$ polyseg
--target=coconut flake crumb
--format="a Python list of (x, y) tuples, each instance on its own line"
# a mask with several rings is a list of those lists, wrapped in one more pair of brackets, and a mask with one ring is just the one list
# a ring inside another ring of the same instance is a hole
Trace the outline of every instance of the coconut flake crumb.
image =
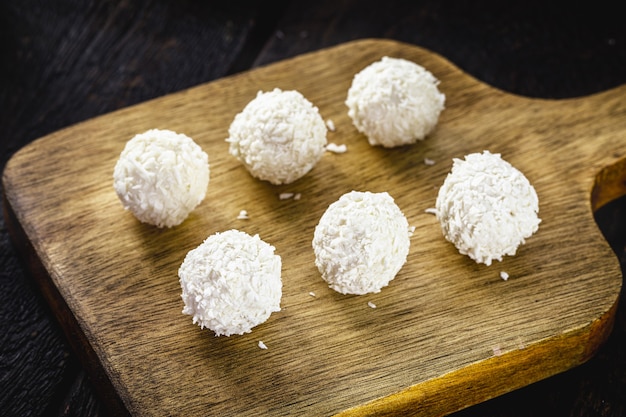
[(394, 147), (414, 143), (423, 139), (434, 130), (445, 104), (445, 95), (438, 90), (439, 80), (430, 72), (414, 62), (398, 58), (385, 57), (369, 65), (354, 76), (345, 103), (348, 108), (348, 114), (357, 130), (365, 135), (372, 146)]
[(309, 292), (309, 296), (313, 297), (317, 297), (316, 296), (315, 292), (311, 292), (313, 291)]
[(435, 164), (435, 161), (433, 160), (428, 158), (424, 158), (424, 164), (427, 165), (431, 166)]
[(538, 216), (538, 197), (533, 187), (525, 176), (498, 154), (493, 154), (488, 151), (466, 155), (463, 160), (454, 158), (452, 169), (440, 189), (436, 201), (437, 218), (440, 222), (444, 238), (454, 244), (460, 253), (468, 256), (478, 263), (483, 263), (488, 266), (495, 260), (501, 261), (504, 255), (514, 256), (520, 245), (536, 232), (541, 221)]
[(258, 346), (260, 349), (267, 350), (268, 348), (263, 341), (258, 341)]
[(415, 226), (409, 226), (409, 236), (413, 236), (414, 232), (415, 232), (416, 228)]
[(334, 143), (328, 143), (326, 146), (326, 150), (330, 152), (338, 154), (345, 153), (347, 150), (347, 146), (344, 144), (338, 145)]
[(247, 104), (243, 110), (236, 115), (229, 128), (229, 136), (226, 140), (229, 144), (229, 153), (239, 160), (252, 176), (276, 185), (292, 183), (306, 174), (316, 165), (323, 155), (327, 141), (327, 127), (317, 108), (296, 90), (284, 91), (277, 88), (269, 92), (258, 92), (257, 96)]
[(372, 303), (374, 302), (368, 301), (367, 305), (371, 308), (374, 309), (377, 307), (376, 304)]
[(507, 272), (503, 271), (501, 271), (500, 274), (501, 279), (505, 281), (507, 281), (509, 277), (509, 274)]
[(377, 193), (352, 191), (343, 195), (328, 207), (316, 226), (312, 243), (315, 255), (315, 262), (324, 280), (328, 283), (329, 287), (342, 294), (356, 294), (377, 293), (391, 281), (406, 262), (410, 244), (409, 226), (406, 218), (389, 194), (385, 192)]
[(302, 196), (301, 193), (285, 192), (278, 194), (279, 201), (280, 200), (285, 200), (292, 199), (295, 201), (296, 201), (300, 200)]
[(428, 208), (423, 211), (428, 214), (437, 215), (437, 209), (435, 208)]
[(249, 219), (249, 216), (247, 211), (245, 210), (241, 210), (238, 215), (237, 218), (238, 219)]
[(329, 131), (334, 132), (336, 131), (336, 128), (334, 123), (332, 119), (327, 119), (325, 123)]
[(492, 353), (493, 351), (494, 356), (501, 356), (502, 354), (501, 346), (497, 345), (492, 348)]

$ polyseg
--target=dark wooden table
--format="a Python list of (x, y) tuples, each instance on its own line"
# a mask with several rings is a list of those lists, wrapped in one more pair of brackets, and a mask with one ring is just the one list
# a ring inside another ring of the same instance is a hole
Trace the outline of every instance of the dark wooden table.
[[(533, 0), (513, 4), (497, 1), (388, 1), (322, 0), (314, 2), (205, 2), (189, 0), (53, 0), (45, 2), (30, 0), (6, 0), (0, 3), (0, 169), (21, 146), (53, 131), (120, 108), (292, 56), (358, 38), (385, 37), (416, 44), (443, 55), (465, 71), (488, 84), (516, 94), (533, 97), (564, 98), (587, 95), (626, 83), (626, 29), (617, 2), (597, 1), (563, 8)], [(106, 416), (108, 412), (98, 397), (98, 389), (86, 375), (30, 275), (28, 261), (22, 261), (11, 242), (4, 218), (0, 218), (0, 416)], [(580, 367), (457, 413), (461, 416), (626, 416), (626, 309), (620, 306), (613, 334), (596, 356)], [(604, 207), (595, 215), (598, 224), (626, 270), (626, 196)]]

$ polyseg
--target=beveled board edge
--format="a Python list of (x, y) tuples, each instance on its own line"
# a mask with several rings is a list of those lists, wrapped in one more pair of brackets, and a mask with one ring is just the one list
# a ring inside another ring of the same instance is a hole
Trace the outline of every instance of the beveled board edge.
[(112, 416), (130, 416), (128, 411), (101, 363), (97, 354), (83, 331), (79, 321), (73, 314), (71, 310), (55, 285), (27, 234), (18, 219), (7, 197), (3, 193), (2, 200), (2, 207), (6, 226), (12, 242), (22, 262), (27, 269), (42, 295), (50, 307), (63, 332), (66, 339), (74, 353), (78, 356), (80, 363), (86, 370), (91, 383), (97, 388), (96, 393), (99, 398)]
[[(592, 357), (608, 338), (612, 331), (618, 304), (617, 299), (611, 309), (588, 326), (555, 338), (481, 361), (442, 376), (408, 388), (398, 393), (339, 413), (336, 417), (379, 416), (441, 416), (464, 409), (555, 375), (582, 364)], [(548, 368), (545, 364), (545, 354), (556, 350), (562, 353)], [(510, 363), (516, 363), (515, 367), (509, 367)], [(496, 373), (500, 378), (492, 378)]]

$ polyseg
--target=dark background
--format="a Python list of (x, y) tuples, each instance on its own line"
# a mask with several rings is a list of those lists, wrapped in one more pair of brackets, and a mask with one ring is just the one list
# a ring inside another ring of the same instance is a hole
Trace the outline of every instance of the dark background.
[[(97, 115), (295, 55), (359, 38), (370, 37), (392, 38), (422, 46), (440, 54), (471, 75), (495, 87), (524, 96), (559, 99), (593, 94), (626, 83), (626, 23), (617, 0), (552, 4), (544, 1), (370, 1), (340, 0), (255, 2), (251, 1), (79, 0), (3, 0), (0, 4), (0, 169), (15, 151), (38, 137)], [(21, 261), (9, 238), (4, 218), (0, 218), (0, 416), (107, 416), (96, 389), (89, 380), (29, 274), (29, 263)], [(593, 359), (577, 368), (457, 413), (461, 416), (626, 416), (626, 332), (625, 309), (620, 306), (613, 334)], [(596, 212), (596, 220), (626, 270), (626, 196)]]

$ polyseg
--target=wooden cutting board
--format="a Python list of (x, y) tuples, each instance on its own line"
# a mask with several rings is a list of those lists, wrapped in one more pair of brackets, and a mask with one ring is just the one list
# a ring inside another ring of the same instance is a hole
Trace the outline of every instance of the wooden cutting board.
[[(362, 40), (308, 54), (203, 85), (90, 120), (47, 136), (23, 148), (10, 160), (3, 175), (6, 214), (14, 238), (40, 266), (33, 271), (74, 346), (112, 409), (137, 416), (322, 415), (443, 415), (574, 367), (591, 357), (611, 331), (622, 280), (619, 263), (593, 220), (593, 210), (626, 192), (626, 86), (592, 96), (565, 100), (537, 100), (511, 95), (478, 82), (441, 57), (418, 47), (386, 40)], [(424, 211), (431, 207), (454, 158), (485, 150), (500, 154), (526, 175), (538, 192), (542, 222), (537, 233), (511, 257), (486, 268), (459, 254), (443, 237), (435, 217)], [(283, 261), (283, 310), (244, 336), (217, 337), (193, 324), (183, 313), (177, 270), (186, 253), (213, 233), (234, 228), (256, 235), (275, 246)], [(315, 267), (311, 244), (314, 227), (328, 205), (350, 190), (389, 192), (415, 228), (407, 264), (382, 293), (360, 296), (343, 296), (326, 287)], [(348, 146), (345, 154), (327, 153), (308, 176), (291, 185), (275, 186), (253, 179), (229, 153), (225, 140), (232, 118), (262, 89), (297, 89), (317, 106), (324, 118), (333, 120), (337, 131), (328, 133), (328, 141)], [(211, 179), (206, 199), (181, 226), (164, 230), (142, 224), (122, 208), (112, 187), (112, 170), (127, 139), (150, 128), (170, 129), (192, 136), (210, 155)], [(396, 149), (372, 148), (350, 123), (344, 101), (354, 73), (385, 55), (409, 59), (423, 65), (441, 80), (440, 88), (447, 100), (436, 131), (422, 143)], [(300, 193), (300, 200), (278, 198), (282, 192)], [(236, 219), (241, 209), (249, 211), (249, 220)], [(500, 278), (500, 270), (511, 275), (507, 281)]]

